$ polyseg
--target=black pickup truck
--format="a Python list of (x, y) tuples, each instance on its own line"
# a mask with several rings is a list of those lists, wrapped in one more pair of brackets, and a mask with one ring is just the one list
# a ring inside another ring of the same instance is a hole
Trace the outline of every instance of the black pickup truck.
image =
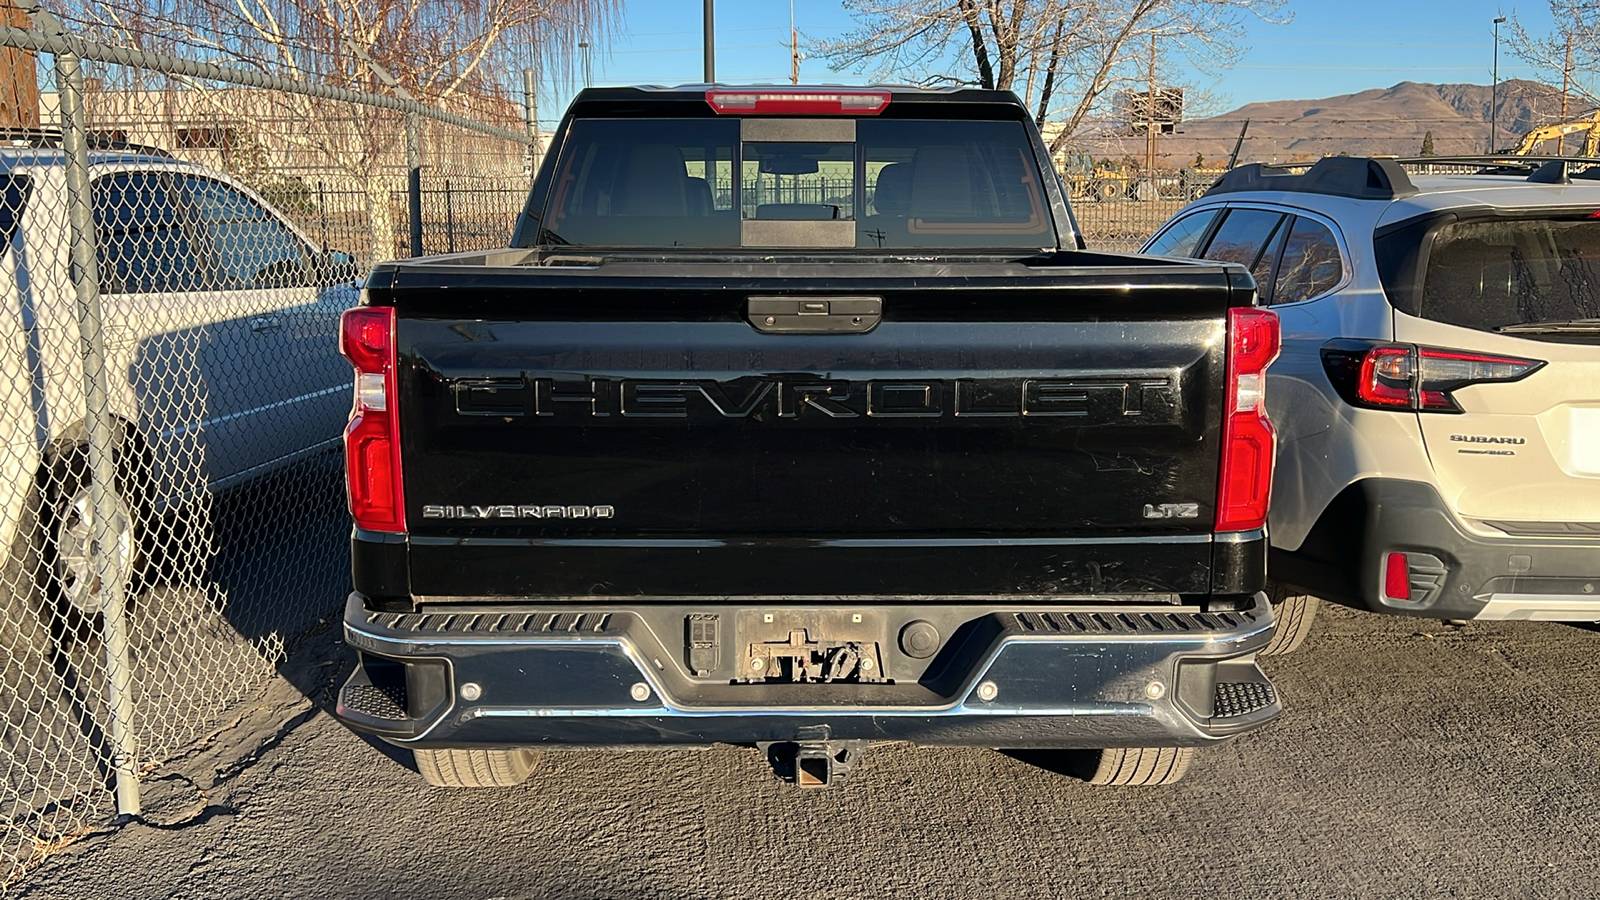
[(383, 263), (370, 274), (363, 305), (345, 315), (342, 347), (358, 372), (347, 443), (354, 581), (343, 626), (359, 661), (336, 706), (346, 724), (414, 750), (421, 775), (437, 786), (513, 785), (529, 776), (540, 748), (739, 744), (758, 746), (782, 778), (804, 786), (830, 784), (877, 741), (1066, 752), (1095, 784), (1156, 784), (1178, 779), (1193, 749), (1270, 722), (1281, 706), (1254, 657), (1272, 639), (1272, 610), (1262, 590), (1274, 435), (1262, 409), (1262, 373), (1277, 352), (1277, 324), (1242, 267), (1086, 251), (1038, 133), (1014, 94), (977, 90), (698, 87), (583, 90), (564, 118), (508, 249)]

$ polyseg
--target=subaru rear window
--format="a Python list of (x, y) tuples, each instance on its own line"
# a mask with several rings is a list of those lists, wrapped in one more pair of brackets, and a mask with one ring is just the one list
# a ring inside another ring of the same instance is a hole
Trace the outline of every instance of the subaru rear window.
[(1439, 227), (1433, 234), (1420, 296), (1420, 315), (1431, 320), (1484, 331), (1496, 331), (1513, 326), (1600, 319), (1600, 221), (1532, 218), (1461, 221)]
[(539, 242), (550, 246), (739, 248), (752, 232), (744, 223), (758, 220), (832, 222), (827, 233), (863, 249), (1005, 248), (1034, 250), (1056, 244), (1055, 227), (1044, 195), (1028, 134), (1021, 122), (976, 121), (855, 120), (855, 140), (814, 143), (741, 140), (740, 119), (579, 119), (572, 124), (556, 164)]
[(5, 255), (18, 229), (30, 192), (30, 182), (26, 177), (17, 175), (0, 175), (0, 241), (0, 255)]

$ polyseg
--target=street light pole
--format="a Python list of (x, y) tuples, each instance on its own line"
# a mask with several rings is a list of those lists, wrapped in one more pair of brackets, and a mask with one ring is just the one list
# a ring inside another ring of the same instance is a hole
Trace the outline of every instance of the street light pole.
[(704, 0), (703, 26), (704, 60), (704, 83), (709, 84), (715, 84), (714, 18), (714, 0)]
[(1494, 31), (1494, 55), (1491, 106), (1491, 133), (1488, 151), (1491, 155), (1496, 152), (1496, 145), (1498, 141), (1497, 132), (1498, 90), (1498, 72), (1499, 26), (1507, 21), (1506, 17), (1501, 16), (1493, 19)]

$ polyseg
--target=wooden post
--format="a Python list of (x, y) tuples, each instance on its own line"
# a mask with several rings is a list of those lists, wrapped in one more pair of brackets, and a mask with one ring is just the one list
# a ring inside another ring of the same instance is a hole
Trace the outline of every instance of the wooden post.
[[(0, 128), (18, 128), (37, 129), (40, 125), (40, 100), (36, 72), (36, 56), (33, 52), (7, 47), (0, 47)], [(0, 0), (0, 22), (13, 27), (28, 28), (29, 22), (27, 14), (7, 0)]]

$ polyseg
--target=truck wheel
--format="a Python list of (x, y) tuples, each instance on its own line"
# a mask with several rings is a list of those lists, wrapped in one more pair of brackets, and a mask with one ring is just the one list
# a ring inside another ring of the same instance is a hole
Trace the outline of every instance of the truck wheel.
[(525, 782), (539, 760), (540, 752), (527, 749), (507, 750), (446, 749), (441, 750), (416, 749), (414, 753), (419, 772), (430, 785), (449, 788), (512, 787)]
[(1270, 642), (1257, 653), (1263, 656), (1285, 655), (1299, 648), (1311, 631), (1321, 600), (1315, 596), (1304, 594), (1290, 594), (1287, 588), (1269, 584), (1268, 593), (1277, 627)]
[(1193, 755), (1193, 748), (1112, 748), (1099, 751), (1098, 766), (1085, 778), (1090, 784), (1104, 786), (1144, 786), (1172, 784), (1180, 780), (1187, 771)]

